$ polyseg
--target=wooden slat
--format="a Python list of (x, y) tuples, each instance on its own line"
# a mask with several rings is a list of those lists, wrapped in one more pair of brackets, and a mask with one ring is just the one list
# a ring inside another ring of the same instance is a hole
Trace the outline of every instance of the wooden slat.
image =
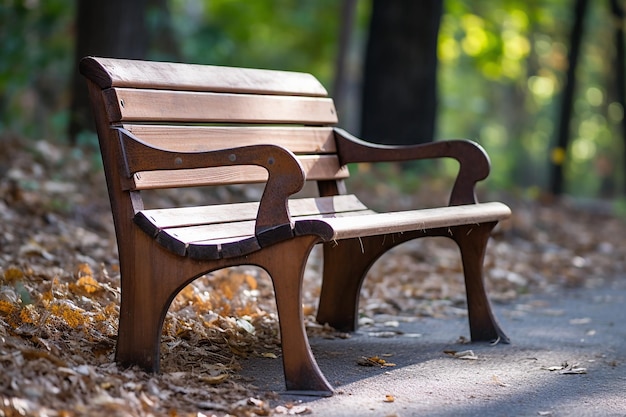
[(175, 227), (164, 229), (160, 234), (166, 234), (179, 241), (185, 243), (208, 241), (227, 239), (235, 240), (246, 237), (254, 236), (255, 223), (253, 219), (252, 221), (234, 222), (225, 223), (207, 224), (199, 226), (189, 227)]
[[(259, 204), (255, 202), (195, 207), (187, 207), (167, 209), (159, 209), (143, 210), (136, 215), (143, 217), (158, 229), (174, 228), (195, 225), (214, 224), (245, 221), (256, 219)], [(339, 196), (295, 199), (288, 202), (290, 212), (293, 217), (316, 215), (331, 213), (354, 212), (369, 209), (353, 195), (343, 195)], [(241, 235), (232, 229), (231, 236)], [(246, 233), (254, 233), (254, 227), (250, 228)], [(248, 224), (240, 227), (250, 227)]]
[(288, 201), (290, 214), (295, 217), (336, 213), (353, 212), (369, 210), (355, 195), (338, 195), (340, 196), (322, 197), (296, 199)]
[(391, 233), (400, 233), (415, 230), (454, 226), (468, 224), (477, 224), (505, 219), (509, 217), (512, 211), (503, 203), (494, 202), (488, 203), (476, 204), (399, 212), (383, 213), (373, 215), (327, 218), (322, 220), (334, 230), (333, 240), (336, 240)]
[[(295, 233), (299, 235), (313, 233), (321, 233), (322, 238), (328, 241), (394, 233), (399, 233), (462, 225), (469, 225), (502, 220), (510, 216), (510, 209), (502, 203), (488, 203), (388, 213), (375, 213), (367, 209), (354, 195), (333, 197), (304, 199), (290, 201), (290, 210), (295, 221)], [(263, 245), (256, 239), (254, 231), (257, 203), (243, 203), (227, 205), (143, 211), (137, 214), (142, 220), (137, 224), (146, 224), (147, 220), (156, 228), (160, 230), (156, 237), (157, 241), (170, 250), (182, 256), (186, 255), (190, 249), (196, 258), (206, 258), (217, 259), (221, 257), (239, 256), (260, 249)], [(237, 214), (237, 219), (245, 219), (238, 221), (233, 220), (233, 213)]]
[(207, 151), (234, 147), (234, 145), (243, 146), (269, 143), (282, 146), (297, 154), (314, 153), (319, 154), (336, 153), (333, 129), (329, 127), (305, 127), (269, 126), (265, 127), (245, 126), (186, 126), (140, 125), (126, 124), (121, 126), (149, 144), (164, 149), (182, 152), (190, 152)]
[(323, 155), (319, 156), (315, 155), (307, 155), (303, 156), (299, 156), (298, 158), (303, 167), (307, 181), (332, 180), (344, 179), (349, 177), (349, 171), (347, 166), (340, 166), (338, 157), (331, 155)]
[[(203, 168), (190, 170), (183, 169), (175, 170), (151, 171), (138, 173), (133, 176), (133, 189), (138, 190), (184, 187), (260, 183), (267, 181), (267, 171), (263, 168), (256, 166), (236, 166), (232, 167)], [(344, 179), (349, 177), (348, 167), (341, 167), (336, 156), (331, 155), (312, 156), (307, 155), (298, 157), (308, 180)]]
[[(226, 205), (154, 210), (145, 210), (136, 214), (135, 221), (145, 232), (155, 236), (157, 242), (169, 250), (181, 256), (189, 256), (195, 259), (219, 259), (248, 254), (258, 250), (262, 247), (292, 237), (295, 231), (288, 227), (269, 231), (265, 235), (255, 236), (255, 218), (258, 208), (258, 203), (241, 203)], [(289, 207), (296, 225), (295, 229), (302, 234), (307, 230), (311, 233), (317, 233), (321, 230), (325, 232), (322, 238), (328, 238), (331, 233), (325, 225), (320, 229), (318, 224), (310, 226), (310, 219), (319, 219), (330, 216), (352, 216), (366, 213), (373, 214), (354, 196), (343, 196), (290, 200)], [(307, 226), (299, 227), (302, 218)], [(240, 220), (236, 221), (233, 212)]]
[(202, 186), (255, 183), (259, 183), (267, 181), (267, 171), (261, 167), (255, 166), (237, 166), (233, 167), (205, 168), (201, 169), (168, 171), (169, 170), (144, 172), (138, 173), (133, 176), (133, 184), (131, 188), (135, 190), (142, 190), (185, 187)]
[(294, 95), (327, 96), (327, 91), (312, 74), (294, 72), (243, 68), (233, 68), (216, 66), (174, 63), (152, 62), (106, 58), (87, 57), (80, 62), (80, 72), (93, 81), (102, 89), (113, 87), (124, 87), (196, 91), (203, 91)]
[(110, 122), (133, 121), (157, 122), (236, 123), (269, 123), (286, 124), (291, 123), (311, 125), (327, 125), (337, 123), (337, 116), (332, 99), (324, 98), (260, 95), (169, 91), (117, 88), (104, 91)]

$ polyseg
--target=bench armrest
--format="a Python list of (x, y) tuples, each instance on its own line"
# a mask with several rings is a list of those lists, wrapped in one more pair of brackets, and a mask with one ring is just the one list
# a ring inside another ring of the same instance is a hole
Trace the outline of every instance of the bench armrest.
[(452, 140), (405, 146), (394, 146), (374, 144), (358, 139), (340, 128), (334, 128), (340, 163), (344, 165), (349, 163), (368, 162), (395, 162), (447, 157), (456, 159), (459, 163), (459, 171), (452, 190), (449, 203), (450, 206), (476, 203), (475, 184), (488, 176), (490, 169), (490, 162), (487, 154), (483, 148), (475, 142), (467, 140)]
[(159, 148), (146, 143), (127, 130), (119, 127), (113, 127), (118, 131), (121, 147), (124, 153), (126, 173), (129, 179), (134, 173), (142, 171), (188, 169), (243, 165), (253, 165), (260, 166), (266, 169), (268, 173), (268, 179), (260, 202), (255, 225), (255, 232), (257, 236), (263, 233), (293, 227), (288, 208), (288, 201), (289, 196), (301, 190), (305, 182), (305, 173), (300, 163), (292, 152), (280, 146), (274, 145), (253, 145), (213, 151), (191, 152), (177, 152)]

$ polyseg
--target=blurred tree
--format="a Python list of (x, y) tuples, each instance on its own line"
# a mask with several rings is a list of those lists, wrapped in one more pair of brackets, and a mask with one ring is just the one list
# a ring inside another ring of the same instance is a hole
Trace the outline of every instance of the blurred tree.
[(341, 108), (344, 101), (344, 96), (346, 93), (346, 68), (351, 40), (356, 12), (357, 0), (343, 0), (342, 5), (340, 19), (340, 26), (337, 51), (335, 61), (335, 71), (331, 93), (337, 108)]
[[(625, 15), (623, 5), (619, 0), (610, 0), (612, 14), (615, 22), (615, 54), (614, 58), (616, 95), (616, 101), (620, 104), (622, 109), (626, 108), (626, 58), (624, 40), (624, 19)], [(626, 118), (622, 117), (621, 122), (621, 133), (623, 145), (623, 151), (624, 159), (622, 168), (626, 177)], [(601, 192), (611, 195), (613, 190), (605, 188), (611, 187), (611, 181), (605, 179), (601, 188)], [(623, 194), (626, 195), (626, 182), (625, 180)]]
[(0, 39), (2, 43), (0, 50), (0, 140), (5, 134), (14, 134), (21, 138), (57, 138), (64, 135), (66, 126), (68, 101), (67, 86), (70, 63), (68, 57), (72, 46), (73, 36), (72, 23), (73, 3), (66, 0), (47, 0), (43, 2), (23, 0), (0, 0)]
[(78, 63), (81, 58), (89, 55), (136, 59), (144, 58), (148, 51), (149, 40), (146, 28), (146, 16), (148, 0), (137, 0), (133, 1), (119, 0), (98, 1), (86, 0), (79, 0), (76, 15), (76, 43), (74, 57), (74, 67), (72, 81), (72, 100), (68, 134), (71, 142), (75, 143), (77, 135), (85, 130), (94, 130), (93, 117), (90, 110), (85, 80), (78, 72)]
[(576, 0), (574, 11), (574, 22), (571, 31), (568, 61), (567, 76), (561, 102), (561, 110), (559, 120), (559, 126), (556, 144), (551, 153), (552, 171), (550, 190), (552, 194), (557, 196), (562, 194), (564, 181), (563, 176), (563, 165), (566, 158), (568, 144), (570, 136), (570, 128), (572, 117), (572, 111), (574, 103), (574, 95), (576, 83), (576, 72), (578, 64), (579, 53), (581, 48), (584, 27), (583, 23), (588, 2), (588, 0)]
[[(67, 140), (73, 89), (71, 82), (84, 89), (84, 80), (78, 76), (74, 59), (89, 54), (110, 55), (213, 64), (307, 71), (319, 78), (343, 104), (339, 114), (344, 127), (358, 131), (362, 58), (372, 11), (372, 0), (318, 0), (304, 3), (293, 0), (240, 1), (224, 0), (139, 0), (131, 3), (54, 0), (0, 0), (0, 138), (14, 136), (28, 140)], [(444, 8), (439, 27), (437, 49), (437, 137), (465, 137), (479, 141), (488, 151), (493, 164), (487, 187), (518, 190), (531, 198), (550, 188), (552, 166), (547, 160), (557, 137), (560, 102), (566, 83), (574, 0), (537, 1), (517, 0), (438, 0)], [(621, 47), (613, 48), (624, 22), (613, 26), (609, 6), (624, 6), (623, 0), (588, 1), (570, 127), (570, 137), (565, 155), (556, 151), (555, 156), (567, 158), (563, 171), (564, 190), (573, 195), (594, 197), (626, 187), (626, 174), (618, 168), (626, 165), (624, 135), (624, 105), (618, 77), (623, 75)], [(416, 41), (397, 35), (399, 40), (389, 39), (377, 59), (389, 98), (367, 98), (374, 108), (364, 121), (384, 122), (375, 114), (403, 102), (405, 96), (427, 102), (434, 80), (422, 89), (413, 85), (412, 71), (428, 68), (430, 60), (415, 64), (416, 48), (423, 50), (424, 35)], [(412, 1), (376, 2), (375, 18), (388, 8), (402, 7), (402, 15), (391, 31), (427, 31), (422, 22), (431, 7), (431, 1)], [(74, 43), (85, 45), (112, 29), (119, 33), (111, 46), (125, 49), (139, 43), (145, 51), (138, 55), (116, 50), (74, 49)], [(338, 55), (344, 58), (346, 98), (332, 85)], [(426, 110), (404, 113), (396, 107), (391, 112), (400, 117), (392, 125), (414, 120), (435, 109), (435, 105), (425, 105)], [(95, 19), (76, 19), (78, 6), (92, 10), (106, 7), (112, 13), (96, 12)], [(342, 30), (353, 34), (346, 54), (338, 52)], [(86, 126), (92, 121), (86, 104), (80, 106)], [(392, 89), (393, 80), (404, 77), (401, 91)], [(132, 35), (121, 35), (128, 20), (132, 26)], [(397, 70), (390, 54), (406, 62)], [(407, 134), (412, 140), (431, 136), (414, 132)], [(453, 175), (456, 171), (456, 163), (442, 165)], [(82, 25), (101, 32), (85, 35)], [(342, 15), (341, 5), (357, 7)], [(75, 98), (86, 99), (86, 93), (74, 93)]]
[(361, 125), (361, 136), (365, 139), (374, 142), (392, 144), (414, 144), (433, 140), (437, 103), (436, 97), (437, 51), (437, 40), (443, 5), (442, 0), (397, 0), (393, 1), (373, 0), (368, 43), (366, 52), (363, 89)]
[(147, 58), (154, 60), (162, 61), (179, 62), (183, 61), (181, 54), (179, 40), (176, 35), (170, 3), (170, 0), (148, 0), (148, 4), (146, 12), (146, 21), (149, 45)]

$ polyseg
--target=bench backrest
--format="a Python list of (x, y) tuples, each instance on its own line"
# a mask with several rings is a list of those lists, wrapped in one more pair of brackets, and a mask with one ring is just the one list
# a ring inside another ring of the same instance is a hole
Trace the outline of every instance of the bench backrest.
[(317, 180), (321, 196), (336, 194), (343, 190), (342, 179), (348, 176), (348, 169), (340, 165), (336, 152), (333, 125), (337, 123), (337, 116), (333, 102), (320, 82), (310, 74), (279, 71), (186, 64), (150, 62), (89, 57), (82, 60), (80, 70), (88, 80), (92, 104), (94, 105), (101, 148), (109, 183), (118, 179), (126, 190), (136, 190), (180, 187), (265, 182), (268, 174), (263, 168), (253, 166), (141, 172), (126, 178), (115, 179), (106, 164), (118, 164), (123, 151), (119, 149), (119, 141), (111, 127), (122, 127), (149, 144), (174, 151), (201, 151), (223, 149), (254, 144), (270, 144), (281, 145), (295, 153), (301, 162), (308, 180)]

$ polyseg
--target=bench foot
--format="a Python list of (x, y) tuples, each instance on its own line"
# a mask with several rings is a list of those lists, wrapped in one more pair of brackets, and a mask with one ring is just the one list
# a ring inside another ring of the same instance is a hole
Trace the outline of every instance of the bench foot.
[(304, 395), (327, 396), (332, 395), (333, 389), (322, 373), (315, 360), (309, 345), (304, 324), (304, 318), (301, 301), (302, 283), (307, 258), (311, 250), (318, 240), (317, 236), (303, 236), (292, 240), (274, 245), (266, 249), (265, 261), (260, 264), (270, 275), (273, 282), (279, 320), (285, 379), (287, 391), (300, 393)]
[(115, 357), (116, 362), (123, 367), (137, 366), (147, 372), (159, 373), (160, 351), (160, 341), (162, 326), (162, 318), (161, 309), (155, 304), (147, 303), (144, 297), (140, 303), (129, 300), (133, 294), (123, 293), (120, 311), (119, 326)]
[(472, 341), (493, 341), (497, 340), (501, 343), (511, 343), (509, 339), (500, 326), (495, 317), (485, 289), (484, 281), (483, 264), (488, 240), (491, 232), (497, 222), (474, 225), (458, 226), (452, 229), (451, 238), (456, 242), (460, 249), (464, 272), (470, 331)]
[[(118, 334), (115, 359), (117, 363), (124, 367), (137, 366), (146, 371), (155, 373), (159, 372), (160, 352), (160, 344), (163, 322), (171, 301), (177, 292), (177, 288), (183, 286), (186, 278), (190, 279), (192, 274), (183, 267), (172, 261), (173, 255), (161, 250), (146, 250), (142, 252), (140, 248), (144, 245), (137, 245), (135, 255), (129, 259), (123, 257), (120, 265), (122, 276), (122, 285)], [(146, 238), (148, 248), (156, 245), (151, 239)]]

